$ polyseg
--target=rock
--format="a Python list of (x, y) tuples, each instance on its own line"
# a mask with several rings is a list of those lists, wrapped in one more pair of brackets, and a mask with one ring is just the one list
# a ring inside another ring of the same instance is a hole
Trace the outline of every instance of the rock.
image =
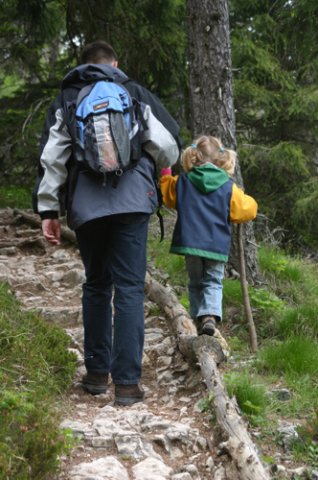
[(66, 327), (69, 326), (75, 326), (82, 323), (82, 311), (81, 306), (71, 307), (72, 306), (67, 307), (59, 306), (56, 307), (52, 306), (45, 306), (47, 307), (42, 306), (35, 309), (46, 319), (51, 323), (52, 323)]
[(61, 423), (60, 428), (66, 430), (66, 429), (70, 429), (75, 437), (88, 437), (96, 435), (96, 431), (90, 427), (90, 426), (83, 422), (75, 421), (66, 419)]
[(270, 393), (278, 400), (281, 401), (287, 401), (291, 399), (292, 397), (291, 393), (288, 389), (284, 388), (273, 388)]
[(206, 469), (210, 471), (212, 471), (215, 465), (212, 456), (209, 456), (206, 462)]
[(161, 459), (160, 455), (156, 453), (151, 444), (143, 439), (138, 433), (132, 434), (130, 433), (126, 435), (114, 435), (114, 438), (118, 453), (126, 457), (130, 457), (136, 459), (141, 459), (146, 457), (150, 457), (154, 458)]
[(192, 480), (192, 479), (191, 475), (187, 472), (184, 472), (176, 474), (171, 477), (172, 480)]
[(270, 469), (272, 474), (278, 475), (280, 479), (281, 478), (287, 478), (288, 476), (287, 470), (283, 465), (279, 464), (274, 464), (276, 465), (272, 465)]
[(302, 467), (301, 467), (293, 469), (289, 469), (288, 472), (290, 474), (293, 476), (303, 477), (306, 473), (308, 469), (308, 468), (304, 466)]
[(151, 458), (147, 458), (136, 465), (132, 468), (134, 480), (168, 480), (172, 471), (172, 468), (166, 465), (161, 461), (157, 459)]
[(197, 465), (192, 464), (188, 464), (190, 465), (185, 466), (185, 471), (187, 471), (191, 476), (192, 480), (200, 480), (200, 475), (198, 470), (196, 466)]
[(71, 480), (129, 480), (128, 472), (120, 462), (116, 458), (112, 456), (101, 458), (93, 461), (89, 463), (81, 463), (72, 469), (70, 473)]
[(222, 480), (226, 479), (226, 475), (225, 470), (223, 466), (218, 466), (218, 468), (214, 471), (213, 480)]
[(71, 256), (69, 252), (66, 250), (62, 249), (58, 249), (53, 253), (51, 254), (51, 258), (55, 260), (56, 262), (63, 263), (66, 261), (67, 261), (71, 260)]
[(75, 269), (74, 269), (67, 272), (61, 277), (60, 281), (65, 284), (72, 288), (82, 284), (85, 280), (85, 275), (83, 270)]
[(107, 435), (109, 436), (104, 436), (94, 437), (91, 439), (91, 443), (92, 447), (97, 448), (113, 448), (114, 444), (113, 436), (111, 435)]
[(299, 436), (296, 429), (298, 425), (290, 424), (291, 423), (281, 421), (279, 426), (277, 430), (278, 430), (278, 432), (282, 437), (282, 439), (285, 449), (289, 449), (289, 448), (293, 442), (299, 438)]
[(4, 248), (0, 248), (0, 256), (13, 256), (17, 254), (17, 248), (15, 247), (2, 247)]

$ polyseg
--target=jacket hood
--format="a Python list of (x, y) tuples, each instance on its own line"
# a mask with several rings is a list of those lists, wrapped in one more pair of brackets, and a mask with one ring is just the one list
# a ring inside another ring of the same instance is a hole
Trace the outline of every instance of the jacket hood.
[(210, 163), (209, 163), (202, 166), (193, 168), (187, 175), (190, 180), (195, 186), (199, 190), (203, 193), (207, 194), (212, 192), (216, 190), (228, 182), (229, 178), (228, 174), (223, 170)]
[(106, 64), (84, 64), (75, 68), (68, 73), (63, 79), (61, 88), (63, 89), (74, 86), (80, 86), (92, 82), (105, 79), (119, 82), (123, 82), (128, 79), (127, 75), (119, 69), (110, 65)]

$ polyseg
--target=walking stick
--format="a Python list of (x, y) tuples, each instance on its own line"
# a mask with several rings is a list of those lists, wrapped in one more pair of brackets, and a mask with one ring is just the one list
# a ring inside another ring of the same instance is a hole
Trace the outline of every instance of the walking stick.
[(245, 257), (243, 243), (243, 224), (237, 224), (237, 238), (239, 259), (240, 271), (240, 277), (243, 299), (244, 306), (246, 318), (247, 318), (250, 337), (250, 344), (252, 352), (256, 352), (258, 349), (257, 336), (254, 322), (252, 313), (248, 291), (248, 285), (246, 275)]

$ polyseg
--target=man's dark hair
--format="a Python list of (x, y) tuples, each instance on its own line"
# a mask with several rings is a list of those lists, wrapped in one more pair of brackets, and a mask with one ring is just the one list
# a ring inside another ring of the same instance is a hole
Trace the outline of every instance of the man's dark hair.
[(94, 41), (94, 42), (87, 44), (83, 49), (81, 53), (81, 63), (83, 64), (94, 63), (92, 64), (105, 63), (110, 63), (118, 59), (117, 55), (115, 51), (111, 45), (104, 41)]

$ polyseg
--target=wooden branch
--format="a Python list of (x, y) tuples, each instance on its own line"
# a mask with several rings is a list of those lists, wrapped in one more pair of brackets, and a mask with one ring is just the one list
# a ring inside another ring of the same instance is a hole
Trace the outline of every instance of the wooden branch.
[(173, 290), (163, 286), (157, 281), (147, 272), (145, 282), (145, 291), (149, 298), (159, 305), (161, 309), (165, 312), (171, 322), (172, 330), (178, 335), (197, 335), (196, 327), (190, 318), (185, 308), (180, 304), (178, 299)]
[(253, 318), (250, 302), (248, 290), (248, 285), (246, 275), (245, 259), (243, 243), (243, 235), (242, 233), (243, 225), (238, 223), (237, 228), (237, 236), (238, 248), (240, 271), (240, 276), (244, 307), (247, 320), (248, 324), (250, 339), (250, 344), (252, 352), (256, 352), (258, 350), (258, 346), (257, 335)]
[(269, 476), (259, 459), (256, 449), (247, 431), (244, 423), (238, 412), (237, 406), (233, 399), (229, 398), (223, 385), (220, 374), (213, 355), (203, 347), (198, 353), (198, 357), (201, 364), (201, 370), (209, 391), (213, 393), (213, 401), (216, 413), (217, 421), (228, 439), (220, 446), (227, 451), (231, 457), (236, 467), (239, 479), (244, 480), (269, 480)]
[(205, 348), (212, 353), (217, 365), (218, 365), (225, 361), (227, 357), (218, 340), (214, 337), (209, 336), (205, 335), (199, 336), (191, 336), (182, 334), (177, 339), (178, 343), (178, 347), (180, 351), (187, 359), (191, 364), (198, 364), (198, 358), (200, 354), (201, 349)]
[[(41, 220), (39, 216), (35, 214), (25, 212), (24, 210), (16, 209), (14, 209), (14, 215), (19, 216), (21, 216), (25, 222), (26, 222), (32, 226), (41, 228)], [(73, 231), (71, 231), (68, 227), (64, 227), (62, 224), (60, 227), (61, 238), (72, 243), (76, 243), (76, 237)]]
[(238, 412), (234, 400), (229, 398), (223, 383), (217, 366), (226, 359), (228, 348), (226, 342), (218, 330), (213, 338), (205, 335), (197, 336), (195, 327), (186, 310), (179, 302), (173, 290), (162, 285), (147, 273), (145, 289), (148, 298), (155, 302), (164, 312), (177, 338), (178, 348), (190, 364), (199, 364), (208, 389), (212, 394), (217, 420), (226, 440), (222, 445), (232, 459), (237, 472), (235, 478), (239, 480), (269, 480), (269, 477), (258, 457), (257, 452), (249, 435), (243, 421)]
[(4, 240), (4, 241), (0, 240), (0, 249), (5, 248), (13, 247), (20, 248), (25, 248), (33, 246), (37, 246), (42, 249), (45, 247), (45, 243), (43, 237), (39, 236), (34, 236), (24, 239), (21, 240), (17, 239), (10, 239), (10, 241), (8, 241)]

